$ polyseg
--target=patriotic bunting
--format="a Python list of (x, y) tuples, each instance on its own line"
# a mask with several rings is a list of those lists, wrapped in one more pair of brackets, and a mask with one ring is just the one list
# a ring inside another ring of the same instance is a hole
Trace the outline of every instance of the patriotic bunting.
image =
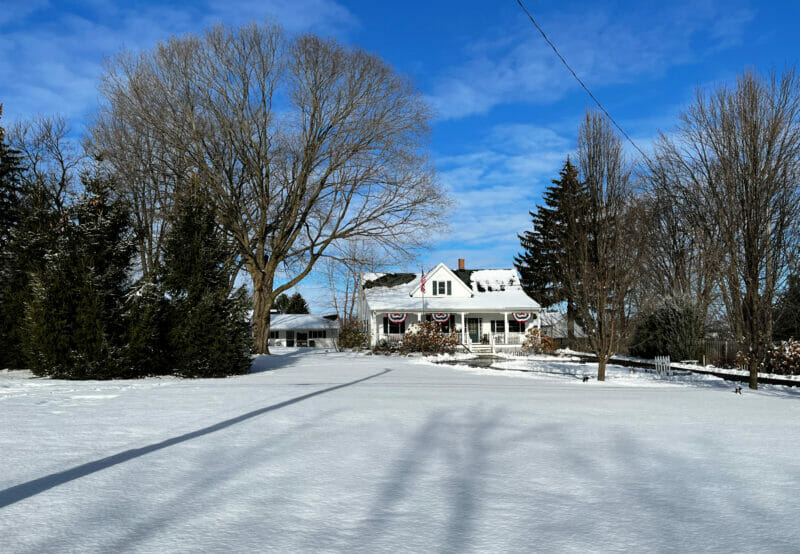
[(407, 313), (387, 313), (387, 316), (390, 323), (396, 324), (403, 323), (407, 317)]

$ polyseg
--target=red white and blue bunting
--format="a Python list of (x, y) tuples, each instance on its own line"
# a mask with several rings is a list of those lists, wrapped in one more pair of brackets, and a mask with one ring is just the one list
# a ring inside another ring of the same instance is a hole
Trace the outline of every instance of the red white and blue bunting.
[(531, 313), (527, 313), (522, 312), (518, 313), (513, 313), (513, 318), (514, 316), (515, 321), (522, 323), (529, 321), (531, 317)]
[(450, 318), (450, 314), (448, 313), (432, 313), (431, 316), (432, 320), (437, 323), (446, 323)]
[(407, 313), (387, 313), (387, 317), (390, 323), (396, 324), (403, 323), (407, 317)]

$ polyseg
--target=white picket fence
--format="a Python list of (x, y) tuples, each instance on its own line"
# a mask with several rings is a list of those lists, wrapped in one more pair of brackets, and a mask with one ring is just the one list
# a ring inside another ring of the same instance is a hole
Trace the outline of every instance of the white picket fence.
[(654, 358), (654, 364), (656, 372), (660, 375), (671, 375), (671, 365), (669, 356), (658, 356)]

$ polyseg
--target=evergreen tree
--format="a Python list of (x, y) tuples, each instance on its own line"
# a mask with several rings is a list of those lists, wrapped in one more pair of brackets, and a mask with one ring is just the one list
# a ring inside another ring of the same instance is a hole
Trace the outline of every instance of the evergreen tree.
[(290, 297), (286, 313), (295, 314), (309, 314), (309, 308), (307, 303), (300, 293), (296, 292)]
[(70, 379), (105, 379), (130, 376), (128, 368), (119, 361), (125, 337), (125, 299), (130, 286), (129, 277), (134, 252), (129, 211), (121, 201), (113, 199), (110, 184), (102, 178), (84, 179), (85, 194), (66, 213), (56, 227), (56, 239), (46, 255), (42, 269), (33, 274), (33, 295), (26, 316), (26, 344), (32, 370), (37, 374)]
[(282, 294), (277, 297), (274, 303), (275, 308), (281, 313), (288, 314), (309, 314), (309, 309), (308, 304), (299, 292), (297, 292), (290, 296)]
[(170, 305), (164, 293), (163, 286), (158, 282), (146, 279), (139, 282), (128, 296), (126, 306), (126, 328), (123, 352), (123, 361), (131, 377), (172, 374), (173, 362), (168, 342), (170, 317)]
[(632, 355), (644, 358), (652, 358), (656, 356), (667, 355), (673, 360), (699, 359), (702, 354), (702, 344), (705, 329), (703, 313), (695, 302), (688, 298), (680, 297), (669, 297), (664, 299), (648, 314), (641, 318), (636, 328), (630, 350)]
[(522, 285), (527, 294), (546, 307), (566, 301), (567, 307), (569, 339), (574, 339), (574, 303), (569, 294), (568, 280), (575, 278), (570, 267), (571, 245), (568, 239), (570, 228), (580, 224), (586, 204), (586, 189), (579, 179), (577, 169), (568, 158), (559, 174), (559, 179), (553, 180), (544, 195), (544, 205), (537, 205), (535, 212), (530, 212), (534, 228), (519, 235), (522, 252), (514, 258), (515, 265), (520, 275)]
[(246, 295), (241, 288), (232, 297), (228, 296), (228, 274), (224, 266), (228, 255), (224, 238), (216, 226), (215, 215), (201, 198), (195, 197), (184, 201), (176, 212), (165, 244), (163, 282), (172, 303), (169, 342), (175, 370), (180, 375), (190, 377), (218, 377), (249, 372), (250, 363), (249, 353), (252, 337), (247, 317)]
[[(18, 234), (18, 227), (23, 216), (22, 209), (22, 195), (20, 155), (6, 144), (4, 129), (0, 125), (0, 368), (13, 367), (19, 368), (24, 365), (21, 343), (24, 306), (24, 296), (20, 293), (27, 288), (27, 278), (20, 268), (20, 262), (12, 245), (13, 238)], [(2, 107), (0, 103), (0, 118), (2, 115)]]
[[(6, 142), (4, 129), (0, 125), (0, 253), (5, 253), (9, 244), (13, 230), (18, 225), (20, 217), (21, 176), (22, 171), (19, 153), (11, 149)], [(0, 119), (2, 116), (2, 104), (0, 104)]]
[(790, 275), (788, 279), (788, 285), (785, 291), (780, 295), (776, 304), (775, 315), (775, 319), (773, 325), (773, 337), (777, 340), (800, 339), (800, 275)]

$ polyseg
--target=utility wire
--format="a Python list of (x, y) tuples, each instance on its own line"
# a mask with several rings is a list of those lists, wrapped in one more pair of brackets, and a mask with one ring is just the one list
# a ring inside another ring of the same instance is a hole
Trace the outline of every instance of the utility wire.
[(589, 89), (572, 68), (530, 13), (521, 0), (517, 0), (518, 5), (525, 13), (532, 23), (541, 34), (544, 39), (575, 79), (596, 104), (603, 113), (638, 152), (647, 160), (649, 158), (616, 121)]

